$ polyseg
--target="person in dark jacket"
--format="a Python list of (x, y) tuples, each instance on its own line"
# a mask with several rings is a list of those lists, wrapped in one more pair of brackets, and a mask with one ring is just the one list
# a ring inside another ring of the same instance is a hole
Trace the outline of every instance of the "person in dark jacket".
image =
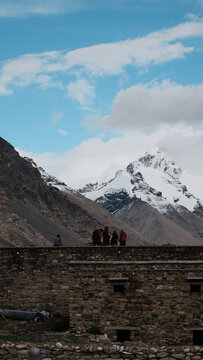
[(117, 246), (118, 244), (118, 235), (115, 229), (112, 234), (111, 241), (111, 246)]
[(104, 231), (103, 232), (103, 246), (108, 246), (110, 242), (110, 237), (108, 229), (108, 227), (105, 227)]
[(120, 232), (120, 236), (119, 240), (120, 246), (126, 246), (126, 237), (127, 237), (126, 233), (122, 228)]
[(96, 246), (100, 246), (101, 244), (101, 239), (102, 229), (95, 229), (93, 232), (92, 237), (93, 245)]
[(54, 241), (54, 246), (62, 246), (62, 244), (60, 234), (58, 234)]

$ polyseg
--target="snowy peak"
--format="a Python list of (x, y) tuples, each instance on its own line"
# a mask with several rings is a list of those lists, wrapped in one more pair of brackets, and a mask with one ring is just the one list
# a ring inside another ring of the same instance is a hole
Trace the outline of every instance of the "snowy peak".
[(127, 166), (127, 171), (133, 174), (134, 171), (139, 167), (150, 167), (156, 169), (158, 169), (166, 173), (175, 179), (179, 179), (180, 175), (181, 175), (182, 171), (179, 167), (176, 166), (175, 162), (172, 161), (167, 158), (167, 156), (163, 150), (159, 149), (154, 153), (156, 154), (151, 154), (146, 152), (144, 156), (139, 158), (138, 161), (136, 161), (132, 163)]
[[(168, 158), (164, 151), (159, 149), (152, 153), (145, 153), (145, 155), (137, 160), (131, 163), (123, 170), (118, 171), (110, 181), (103, 183), (96, 183), (92, 186), (86, 186), (79, 191), (87, 197), (99, 203), (109, 210), (110, 199), (116, 203), (119, 210), (126, 203), (124, 196), (126, 193), (126, 199), (129, 203), (129, 199), (140, 199), (155, 208), (162, 213), (166, 213), (169, 205), (176, 206), (181, 205), (193, 212), (199, 205), (199, 199), (188, 191), (187, 186), (180, 182), (182, 171), (175, 163)], [(115, 214), (117, 211), (116, 206), (110, 206), (111, 210), (113, 208)], [(118, 203), (122, 198), (122, 204)]]

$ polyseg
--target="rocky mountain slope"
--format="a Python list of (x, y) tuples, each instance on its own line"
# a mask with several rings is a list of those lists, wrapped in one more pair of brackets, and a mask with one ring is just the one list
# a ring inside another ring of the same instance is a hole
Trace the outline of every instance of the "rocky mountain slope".
[[(203, 245), (203, 239), (199, 235), (198, 231), (203, 231), (203, 221), (194, 215), (197, 219), (186, 222), (186, 218), (183, 222), (184, 217), (182, 217), (177, 213), (178, 217), (173, 215), (170, 219), (167, 215), (162, 214), (154, 208), (145, 202), (138, 199), (132, 199), (131, 203), (118, 211), (116, 215), (122, 220), (126, 222), (131, 226), (136, 228), (140, 232), (148, 239), (150, 239), (154, 243), (158, 245), (169, 243), (173, 245)], [(193, 223), (191, 226), (191, 222), (195, 222), (197, 220), (196, 229), (194, 228)]]
[(51, 245), (57, 233), (61, 234), (64, 245), (82, 245), (90, 241), (91, 235), (94, 228), (108, 226), (112, 229), (119, 229), (125, 226), (129, 235), (129, 243), (135, 245), (143, 245), (151, 243), (141, 234), (125, 224), (119, 219), (115, 217), (95, 203), (85, 198), (59, 181), (55, 178), (48, 175), (29, 160), (21, 157), (10, 144), (0, 137), (0, 246), (36, 246)]
[[(186, 185), (182, 182), (183, 172), (174, 162), (168, 159), (166, 155), (161, 149), (153, 154), (147, 153), (136, 161), (131, 163), (123, 170), (118, 171), (112, 179), (106, 182), (87, 185), (79, 191), (88, 198), (93, 200), (132, 226), (136, 227), (143, 235), (154, 242), (158, 243), (166, 241), (173, 243), (180, 244), (184, 241), (187, 243), (203, 243), (203, 220), (202, 203), (198, 198), (188, 191)], [(173, 228), (173, 230), (165, 231)]]

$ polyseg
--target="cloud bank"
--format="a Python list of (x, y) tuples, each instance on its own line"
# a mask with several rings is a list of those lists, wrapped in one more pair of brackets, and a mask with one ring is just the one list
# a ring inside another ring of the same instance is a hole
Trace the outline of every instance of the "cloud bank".
[(195, 86), (187, 85), (180, 85), (166, 80), (161, 83), (159, 83), (144, 85), (140, 84), (121, 91), (117, 94), (112, 106), (112, 114), (106, 117), (105, 122), (106, 126), (115, 129), (123, 130), (132, 129), (139, 129), (151, 131), (164, 124), (168, 124), (173, 125), (178, 123), (182, 123), (194, 127), (203, 125), (203, 109), (202, 105), (203, 93), (203, 83)]
[(33, 158), (39, 165), (43, 167), (49, 172), (73, 187), (79, 187), (89, 182), (94, 182), (101, 178), (106, 180), (114, 176), (115, 172), (124, 167), (141, 156), (147, 151), (151, 151), (155, 147), (160, 147), (164, 148), (171, 158), (181, 167), (196, 177), (203, 177), (203, 167), (200, 159), (203, 155), (203, 132), (195, 132), (189, 129), (179, 126), (167, 127), (163, 127), (152, 134), (150, 133), (145, 134), (135, 130), (125, 133), (118, 137), (112, 138), (106, 141), (99, 137), (95, 137), (83, 142), (71, 150), (58, 155), (54, 153), (34, 154), (20, 150), (21, 155)]

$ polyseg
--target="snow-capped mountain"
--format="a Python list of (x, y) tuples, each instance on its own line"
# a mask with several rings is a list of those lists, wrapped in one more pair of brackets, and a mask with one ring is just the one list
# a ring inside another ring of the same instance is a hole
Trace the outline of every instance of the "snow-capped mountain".
[(164, 151), (159, 149), (154, 153), (147, 153), (136, 161), (132, 162), (123, 170), (118, 171), (110, 181), (102, 183), (89, 184), (79, 190), (86, 197), (95, 201), (113, 213), (115, 213), (130, 202), (133, 198), (140, 199), (147, 203), (162, 213), (167, 213), (168, 209), (171, 205), (177, 209), (183, 206), (192, 212), (202, 207), (201, 202), (198, 198), (188, 191), (187, 186), (182, 182), (183, 172), (175, 163), (168, 158)]
[[(129, 244), (151, 244), (196, 245), (202, 245), (203, 231), (203, 220), (200, 218), (203, 213), (203, 208), (199, 204), (198, 198), (191, 194), (181, 180), (183, 173), (180, 168), (176, 166), (174, 162), (170, 161), (162, 151), (158, 151), (154, 154), (146, 154), (138, 160), (128, 165), (126, 169), (117, 171), (114, 177), (110, 180), (106, 175), (103, 182), (99, 182), (85, 186), (81, 191), (87, 198), (83, 197), (79, 192), (72, 189), (55, 177), (49, 174), (39, 167), (29, 158), (24, 159), (40, 172), (41, 180), (50, 187), (57, 187), (63, 194), (67, 200), (76, 205), (80, 205), (84, 211), (88, 211), (91, 215), (90, 217), (95, 216), (95, 211), (101, 223), (117, 229), (121, 223), (127, 232)], [(88, 199), (88, 197), (100, 204), (105, 208), (116, 215), (116, 217), (109, 214), (103, 209)], [(84, 221), (80, 218), (79, 223), (84, 227)], [(195, 209), (197, 213), (191, 213)], [(189, 210), (183, 206), (188, 206)]]

